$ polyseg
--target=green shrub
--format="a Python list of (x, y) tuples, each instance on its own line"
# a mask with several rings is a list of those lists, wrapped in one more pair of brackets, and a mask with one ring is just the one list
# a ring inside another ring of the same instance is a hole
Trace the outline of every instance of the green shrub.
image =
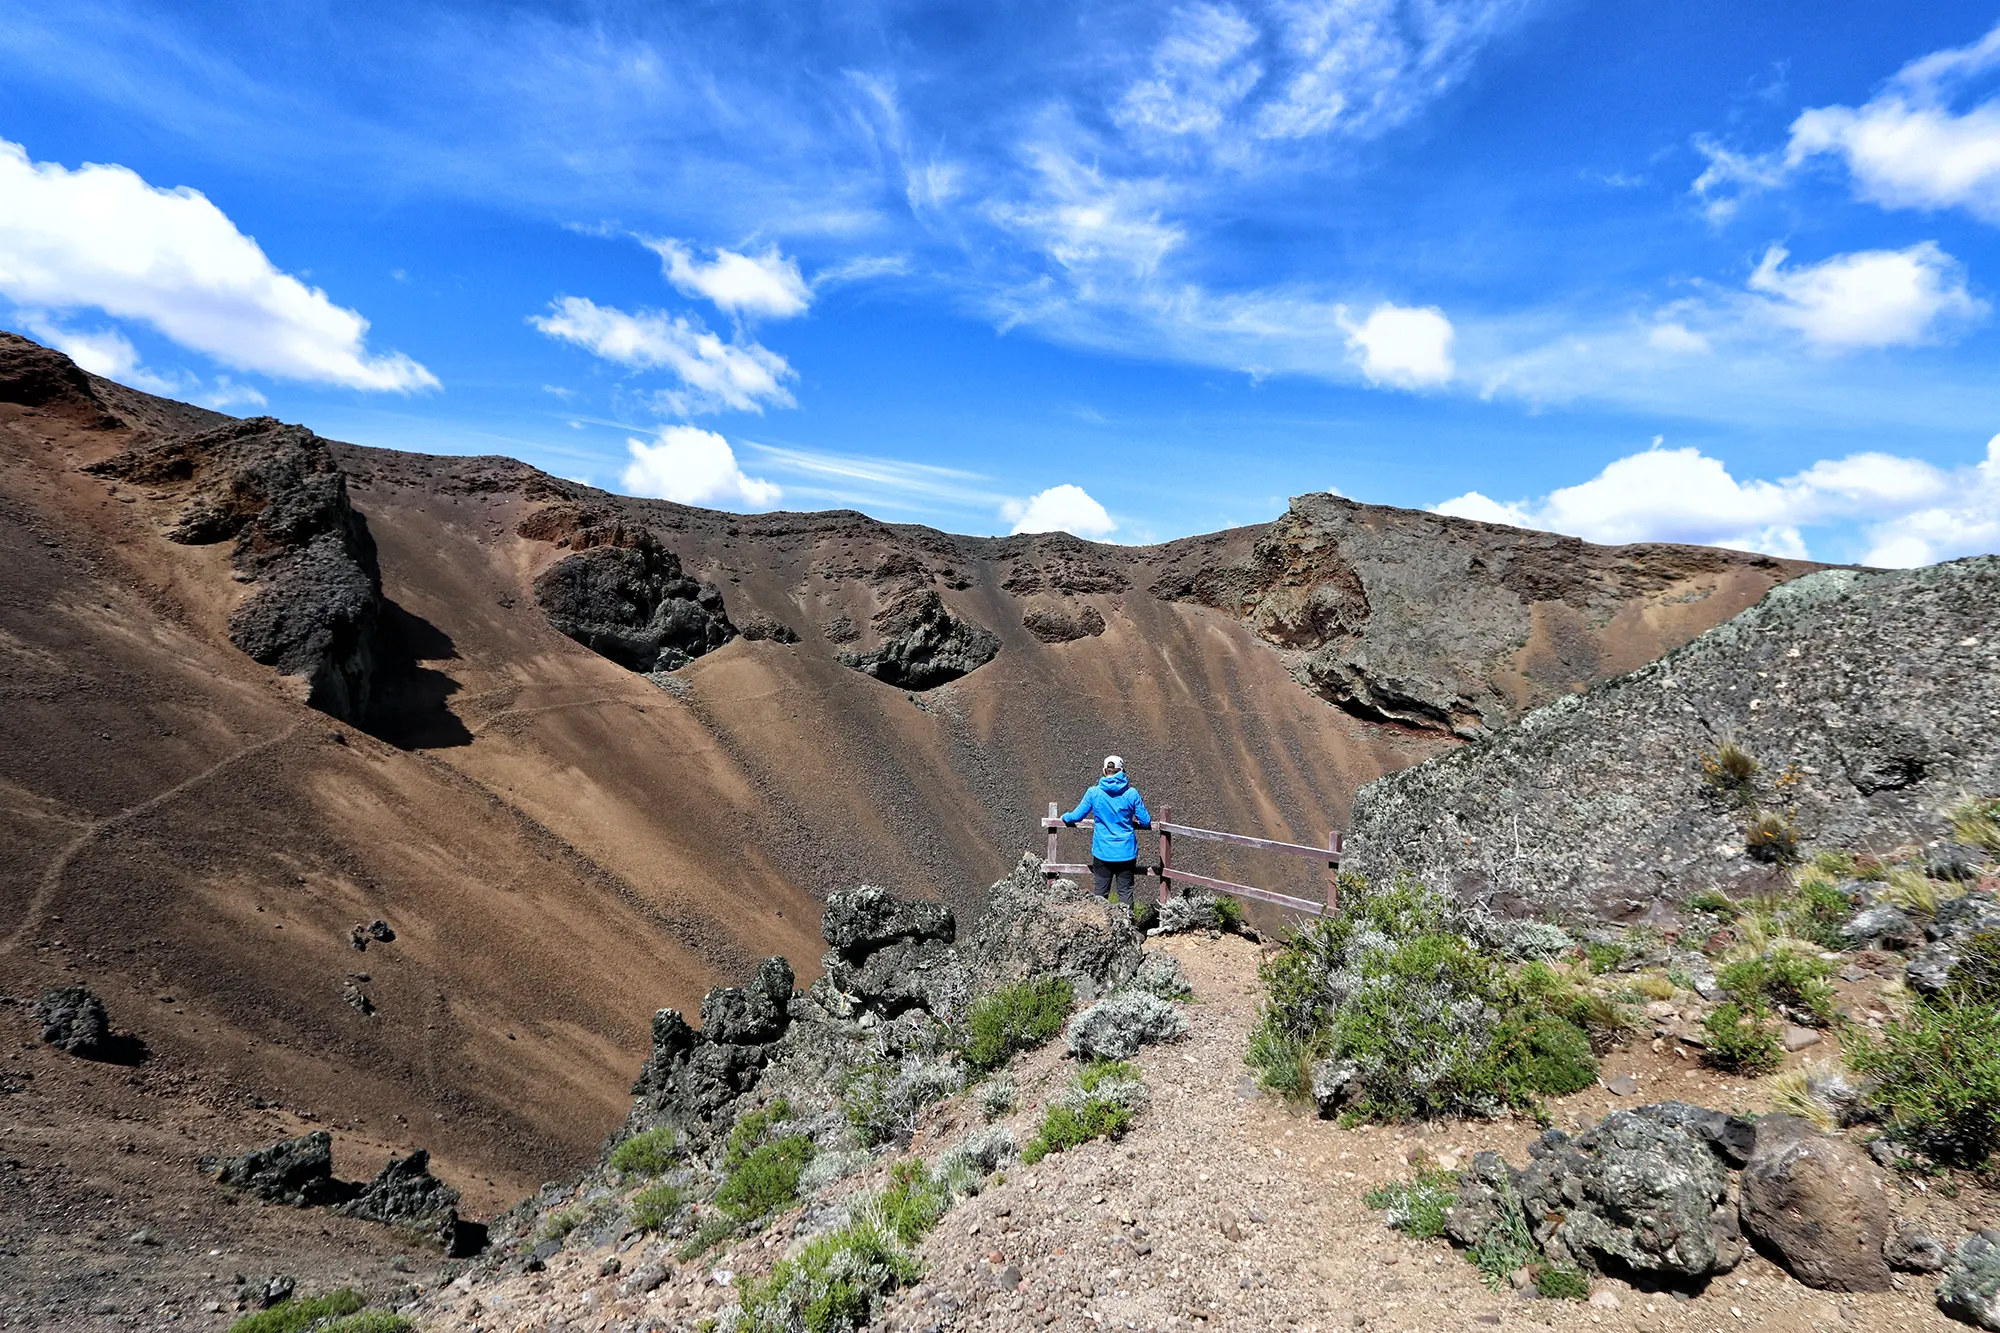
[(963, 1053), (969, 1067), (982, 1073), (1004, 1066), (1015, 1053), (1039, 1047), (1060, 1034), (1074, 1006), (1074, 987), (1065, 977), (1036, 977), (997, 990), (975, 1001), (966, 1015)]
[(880, 1197), (880, 1209), (888, 1229), (903, 1245), (913, 1245), (931, 1230), (954, 1203), (955, 1194), (944, 1172), (931, 1172), (919, 1158), (906, 1158), (891, 1169), (891, 1185)]
[(1141, 1081), (1141, 1074), (1136, 1066), (1127, 1061), (1101, 1058), (1093, 1060), (1079, 1072), (1076, 1082), (1079, 1089), (1086, 1094), (1095, 1094), (1108, 1083), (1117, 1082), (1135, 1083)]
[[(1607, 1002), (1584, 995), (1547, 963), (1532, 962), (1512, 972), (1472, 942), (1456, 904), (1413, 881), (1401, 879), (1382, 889), (1349, 881), (1343, 912), (1304, 925), (1259, 969), (1266, 996), (1245, 1058), (1265, 1086), (1295, 1099), (1310, 1096), (1313, 1069), (1324, 1060), (1350, 1067), (1355, 1095), (1350, 1115), (1387, 1120), (1534, 1106), (1544, 1094), (1576, 1090), (1581, 1066), (1596, 1077), (1588, 1029), (1582, 1021)], [(1595, 1016), (1624, 1021), (1614, 1006)]]
[(1795, 950), (1779, 950), (1723, 966), (1716, 975), (1720, 984), (1732, 992), (1741, 1003), (1754, 1007), (1781, 1005), (1801, 1021), (1823, 1027), (1832, 1022), (1835, 993), (1830, 983), (1833, 968), (1823, 960)]
[(317, 1328), (314, 1333), (416, 1333), (417, 1325), (407, 1317), (387, 1311), (376, 1310), (363, 1312), (336, 1319)]
[(789, 1102), (780, 1097), (767, 1108), (740, 1117), (730, 1132), (722, 1168), (722, 1179), (712, 1199), (718, 1208), (741, 1225), (762, 1219), (797, 1200), (799, 1177), (815, 1151), (812, 1139), (801, 1135), (775, 1137), (776, 1128), (792, 1118)]
[(1534, 1265), (1535, 1284), (1538, 1294), (1545, 1299), (1587, 1300), (1591, 1294), (1588, 1276), (1576, 1268), (1553, 1264)]
[(661, 1230), (687, 1207), (689, 1199), (685, 1189), (667, 1183), (657, 1183), (639, 1192), (632, 1200), (629, 1222), (633, 1228), (649, 1232)]
[(1456, 1203), (1459, 1172), (1423, 1170), (1412, 1180), (1394, 1182), (1366, 1193), (1363, 1201), (1368, 1208), (1386, 1211), (1385, 1223), (1417, 1239), (1433, 1239), (1444, 1235), (1446, 1212)]
[(1775, 1025), (1764, 1011), (1732, 1001), (1718, 1006), (1703, 1023), (1706, 1045), (1703, 1057), (1706, 1063), (1725, 1071), (1749, 1074), (1761, 1074), (1777, 1067), (1783, 1056), (1783, 1047)]
[(1133, 1117), (1129, 1108), (1113, 1100), (1090, 1097), (1074, 1107), (1060, 1103), (1049, 1106), (1036, 1133), (1022, 1148), (1021, 1158), (1025, 1164), (1033, 1165), (1052, 1153), (1061, 1153), (1096, 1138), (1120, 1139), (1129, 1127)]
[(289, 1299), (271, 1308), (245, 1316), (232, 1323), (228, 1333), (304, 1333), (325, 1322), (360, 1311), (366, 1303), (360, 1294), (350, 1289), (342, 1289), (321, 1296)]
[(813, 1238), (796, 1257), (779, 1260), (765, 1280), (746, 1283), (742, 1301), (744, 1320), (737, 1327), (745, 1333), (852, 1333), (866, 1326), (878, 1296), (916, 1280), (922, 1269), (882, 1223), (872, 1218), (859, 1217), (836, 1229)]
[(699, 1225), (676, 1254), (681, 1262), (691, 1262), (737, 1233), (738, 1223), (730, 1217), (722, 1215), (711, 1215)]
[(1240, 901), (1227, 895), (1218, 894), (1214, 900), (1212, 908), (1218, 929), (1226, 933), (1241, 933), (1245, 920), (1245, 909)]
[(622, 1174), (656, 1176), (672, 1168), (677, 1162), (678, 1133), (672, 1128), (663, 1126), (644, 1131), (625, 1140), (614, 1149), (608, 1160), (609, 1168)]
[(1612, 972), (1627, 959), (1628, 954), (1624, 945), (1619, 943), (1586, 943), (1581, 947), (1592, 973), (1601, 974)]
[(543, 1220), (538, 1230), (538, 1240), (543, 1242), (563, 1240), (586, 1221), (586, 1211), (581, 1208), (567, 1208), (548, 1215)]
[(1872, 1100), (1889, 1115), (1889, 1134), (1945, 1163), (1975, 1167), (1984, 1164), (2000, 1145), (2000, 1010), (1992, 1003), (1949, 995), (1915, 1005), (1906, 1016), (1887, 1025), (1879, 1037), (1859, 1033), (1849, 1048), (1848, 1061), (1857, 1072), (1874, 1081)]

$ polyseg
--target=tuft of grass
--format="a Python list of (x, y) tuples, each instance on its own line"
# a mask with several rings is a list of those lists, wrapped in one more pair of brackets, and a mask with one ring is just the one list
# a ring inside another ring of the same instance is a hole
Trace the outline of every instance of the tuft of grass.
[(1540, 1262), (1542, 1256), (1533, 1239), (1521, 1202), (1511, 1184), (1501, 1183), (1500, 1216), (1480, 1239), (1466, 1251), (1466, 1258), (1480, 1273), (1486, 1284), (1495, 1291), (1507, 1290), (1514, 1272)]
[(319, 1296), (289, 1299), (271, 1308), (244, 1316), (230, 1325), (229, 1333), (305, 1333), (328, 1321), (361, 1311), (366, 1303), (361, 1295), (353, 1290), (345, 1288)]
[(683, 1188), (667, 1183), (658, 1183), (641, 1190), (632, 1200), (629, 1218), (631, 1226), (636, 1229), (651, 1232), (661, 1230), (685, 1210), (689, 1202), (688, 1194)]
[(1037, 1048), (1060, 1034), (1075, 1004), (1074, 987), (1062, 977), (1035, 977), (994, 991), (976, 1000), (966, 1015), (963, 1054), (968, 1065), (977, 1072), (987, 1072), (1005, 1065), (1016, 1053)]
[(1700, 763), (1703, 779), (1712, 790), (1742, 804), (1750, 804), (1754, 799), (1755, 780), (1760, 769), (1758, 761), (1733, 740), (1724, 740), (1712, 751), (1700, 757)]
[(1260, 1025), (1252, 1034), (1246, 1061), (1255, 1071), (1260, 1084), (1289, 1102), (1304, 1102), (1311, 1100), (1313, 1067), (1320, 1055), (1309, 1041), (1268, 1025)]
[(1604, 974), (1614, 971), (1628, 956), (1626, 948), (1620, 943), (1585, 943), (1582, 948), (1591, 973)]
[(1913, 1005), (1903, 1017), (1886, 1025), (1879, 1037), (1857, 1032), (1846, 1055), (1854, 1070), (1873, 1082), (1872, 1099), (1888, 1116), (1890, 1136), (1950, 1165), (1981, 1167), (2000, 1147), (2000, 1006), (1948, 993), (1934, 1000)]
[(1833, 1020), (1834, 992), (1830, 982), (1832, 967), (1825, 961), (1801, 952), (1780, 950), (1724, 965), (1717, 974), (1718, 981), (1744, 1004), (1759, 1007), (1768, 1004), (1780, 1005), (1800, 1020), (1823, 1028)]
[(1795, 1115), (1807, 1121), (1822, 1132), (1831, 1133), (1840, 1128), (1838, 1111), (1815, 1091), (1813, 1073), (1804, 1067), (1777, 1074), (1769, 1082), (1770, 1101), (1776, 1110)]
[(1225, 933), (1241, 933), (1245, 920), (1245, 909), (1240, 901), (1227, 895), (1218, 894), (1215, 898), (1212, 909), (1218, 928)]
[(1591, 1294), (1588, 1276), (1576, 1268), (1554, 1264), (1542, 1264), (1534, 1267), (1535, 1285), (1538, 1293), (1543, 1299), (1587, 1300)]
[(545, 1217), (537, 1233), (538, 1242), (561, 1241), (585, 1222), (588, 1213), (583, 1208), (570, 1208), (560, 1210)]
[(1417, 1239), (1433, 1239), (1444, 1235), (1446, 1213), (1456, 1202), (1460, 1173), (1430, 1169), (1420, 1171), (1413, 1180), (1394, 1182), (1366, 1193), (1363, 1200), (1367, 1207), (1385, 1212), (1386, 1224)]
[(1947, 810), (1947, 818), (1955, 840), (1965, 845), (1979, 847), (1992, 854), (2000, 855), (2000, 797), (1966, 797)]
[(1158, 918), (1157, 903), (1151, 899), (1141, 895), (1135, 897), (1131, 910), (1134, 928), (1142, 932), (1152, 929), (1157, 923)]
[(1742, 905), (1722, 893), (1712, 890), (1705, 890), (1688, 899), (1686, 905), (1692, 910), (1710, 913), (1728, 921), (1734, 921), (1743, 911)]
[(1745, 843), (1748, 854), (1754, 859), (1768, 864), (1781, 865), (1791, 864), (1797, 859), (1800, 835), (1792, 816), (1783, 812), (1764, 810), (1755, 812), (1745, 830)]
[(678, 1135), (674, 1128), (663, 1126), (647, 1130), (628, 1138), (613, 1150), (607, 1164), (613, 1170), (622, 1174), (653, 1177), (672, 1169), (678, 1160)]
[(1919, 870), (1904, 865), (1887, 869), (1883, 896), (1906, 911), (1925, 918), (1935, 916), (1940, 901), (1939, 886)]
[(1657, 1001), (1667, 1001), (1673, 999), (1679, 989), (1676, 984), (1664, 971), (1656, 970), (1637, 974), (1631, 980), (1632, 987), (1646, 999)]
[(1765, 1011), (1733, 1001), (1718, 1006), (1703, 1023), (1706, 1046), (1703, 1056), (1705, 1062), (1720, 1070), (1756, 1075), (1775, 1069), (1783, 1060), (1783, 1047), (1775, 1025)]
[(693, 1261), (736, 1234), (739, 1225), (732, 1219), (723, 1215), (713, 1215), (701, 1223), (677, 1253), (677, 1258), (684, 1263)]

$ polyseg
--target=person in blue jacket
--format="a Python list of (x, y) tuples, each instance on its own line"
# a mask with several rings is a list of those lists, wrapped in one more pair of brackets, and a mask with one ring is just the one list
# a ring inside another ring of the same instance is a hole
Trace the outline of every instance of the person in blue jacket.
[(1094, 818), (1091, 867), (1096, 896), (1117, 903), (1121, 892), (1128, 908), (1135, 902), (1134, 880), (1138, 851), (1134, 829), (1150, 829), (1153, 823), (1139, 791), (1130, 784), (1121, 756), (1110, 755), (1103, 760), (1103, 777), (1087, 790), (1076, 808), (1061, 817), (1066, 826), (1074, 827), (1084, 817)]

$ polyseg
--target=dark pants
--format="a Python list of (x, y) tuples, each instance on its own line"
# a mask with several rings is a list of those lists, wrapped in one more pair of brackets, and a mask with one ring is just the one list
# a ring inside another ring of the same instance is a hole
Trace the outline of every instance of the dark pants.
[(1135, 903), (1134, 876), (1137, 860), (1105, 861), (1093, 856), (1091, 866), (1095, 895), (1117, 903), (1122, 892), (1124, 903), (1129, 907)]

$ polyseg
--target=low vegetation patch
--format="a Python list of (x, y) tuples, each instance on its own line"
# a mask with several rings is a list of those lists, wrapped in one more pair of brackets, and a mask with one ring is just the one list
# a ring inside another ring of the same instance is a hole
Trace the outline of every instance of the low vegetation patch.
[(1779, 1006), (1799, 1022), (1820, 1027), (1828, 1026), (1833, 1020), (1834, 991), (1830, 982), (1833, 970), (1829, 962), (1797, 950), (1777, 950), (1724, 965), (1717, 974), (1718, 981), (1733, 994), (1741, 1005), (1759, 1008)]
[(1794, 863), (1798, 855), (1800, 836), (1793, 817), (1784, 812), (1764, 810), (1755, 812), (1745, 830), (1745, 845), (1749, 857), (1768, 864), (1783, 865)]
[[(1580, 1270), (1548, 1262), (1534, 1242), (1522, 1205), (1510, 1186), (1503, 1186), (1501, 1219), (1465, 1255), (1489, 1287), (1497, 1291), (1510, 1290), (1514, 1274), (1526, 1269), (1541, 1298), (1585, 1300), (1589, 1298), (1589, 1279)], [(1384, 1223), (1417, 1239), (1435, 1239), (1446, 1235), (1446, 1212), (1456, 1203), (1459, 1174), (1425, 1166), (1412, 1180), (1395, 1182), (1364, 1194), (1365, 1205), (1385, 1212)]]
[(1005, 1065), (1018, 1052), (1035, 1049), (1060, 1034), (1075, 1004), (1074, 988), (1066, 978), (1037, 976), (992, 992), (973, 1002), (965, 1021), (964, 1056), (967, 1064), (977, 1072), (987, 1072)]
[(364, 1311), (365, 1300), (352, 1289), (342, 1289), (322, 1296), (290, 1299), (271, 1308), (245, 1316), (231, 1324), (229, 1333), (413, 1333), (415, 1326), (408, 1318), (385, 1311)]
[(1761, 766), (1749, 752), (1735, 742), (1724, 740), (1714, 749), (1701, 757), (1700, 764), (1704, 782), (1716, 793), (1740, 804), (1752, 804), (1755, 800), (1755, 781)]
[(1968, 797), (1952, 807), (1947, 815), (1955, 840), (1965, 845), (1978, 847), (2000, 857), (2000, 797)]
[(1497, 952), (1476, 943), (1471, 924), (1452, 900), (1412, 880), (1400, 879), (1384, 887), (1349, 881), (1341, 913), (1306, 924), (1259, 970), (1266, 994), (1247, 1058), (1266, 1086), (1293, 1099), (1313, 1098), (1338, 1083), (1345, 1114), (1353, 1118), (1388, 1120), (1538, 1107), (1542, 1098), (1586, 1087), (1597, 1072), (1591, 1024), (1601, 1025), (1607, 1042), (1630, 1023), (1620, 1009), (1544, 961), (1510, 969)]
[(907, 1055), (898, 1069), (879, 1061), (862, 1064), (848, 1071), (840, 1083), (844, 1114), (860, 1142), (869, 1149), (888, 1142), (908, 1143), (923, 1109), (963, 1088), (966, 1069), (955, 1060), (929, 1060)]
[(612, 1151), (607, 1164), (613, 1170), (626, 1175), (657, 1176), (673, 1168), (678, 1162), (678, 1134), (673, 1128), (664, 1126), (644, 1131), (625, 1140)]
[(1716, 1007), (1704, 1021), (1704, 1062), (1723, 1071), (1756, 1075), (1775, 1069), (1782, 1062), (1783, 1046), (1775, 1023), (1766, 1010), (1731, 1000)]
[(1887, 1024), (1879, 1036), (1858, 1033), (1847, 1051), (1850, 1065), (1873, 1084), (1869, 1098), (1888, 1115), (1888, 1135), (1945, 1164), (1982, 1167), (2000, 1147), (2000, 1008), (1993, 999), (1955, 988), (1938, 997), (1916, 1003), (1904, 1016)]
[(722, 1169), (722, 1178), (713, 1198), (716, 1207), (740, 1226), (756, 1222), (797, 1201), (799, 1177), (815, 1152), (813, 1141), (805, 1135), (781, 1135), (777, 1128), (791, 1119), (790, 1103), (781, 1098), (765, 1109), (740, 1117), (731, 1130)]
[(650, 1232), (662, 1230), (685, 1211), (689, 1203), (687, 1191), (678, 1186), (664, 1182), (652, 1185), (642, 1190), (633, 1198), (629, 1217), (630, 1225), (636, 1229)]
[(1435, 1239), (1444, 1236), (1446, 1214), (1456, 1201), (1460, 1173), (1429, 1168), (1421, 1171), (1413, 1180), (1394, 1182), (1367, 1192), (1363, 1201), (1367, 1207), (1385, 1212), (1384, 1223), (1417, 1239)]
[(1021, 1159), (1031, 1166), (1051, 1154), (1063, 1152), (1096, 1138), (1121, 1139), (1147, 1095), (1137, 1069), (1126, 1061), (1098, 1060), (1085, 1067), (1065, 1094), (1050, 1104), (1035, 1135), (1022, 1148)]

